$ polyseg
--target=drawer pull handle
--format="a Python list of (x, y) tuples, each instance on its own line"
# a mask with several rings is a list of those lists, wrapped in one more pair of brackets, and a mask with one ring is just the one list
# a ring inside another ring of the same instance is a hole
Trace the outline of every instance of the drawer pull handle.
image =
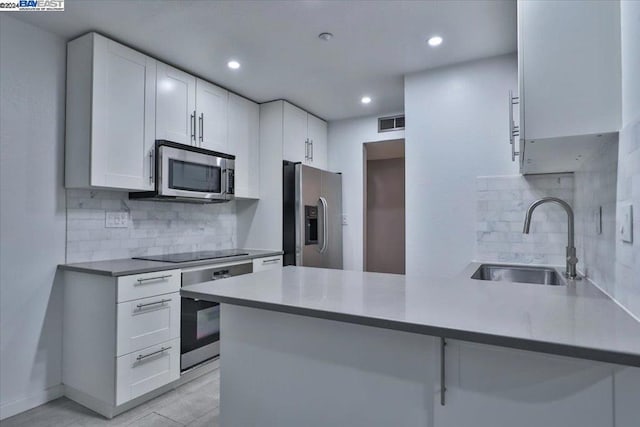
[(280, 259), (272, 259), (270, 260), (263, 260), (262, 264), (271, 264), (276, 263), (280, 261)]
[(142, 284), (144, 282), (156, 280), (163, 280), (172, 277), (172, 275), (161, 275), (163, 276), (158, 276), (146, 278), (138, 278), (137, 280), (138, 284)]
[(163, 304), (171, 301), (171, 299), (163, 299), (158, 301), (147, 303), (143, 303), (137, 304), (137, 308), (139, 309), (150, 306)]
[(138, 361), (140, 361), (152, 356), (162, 353), (172, 348), (173, 347), (169, 346), (167, 347), (160, 347), (162, 348), (158, 350), (145, 355), (138, 355), (136, 359)]

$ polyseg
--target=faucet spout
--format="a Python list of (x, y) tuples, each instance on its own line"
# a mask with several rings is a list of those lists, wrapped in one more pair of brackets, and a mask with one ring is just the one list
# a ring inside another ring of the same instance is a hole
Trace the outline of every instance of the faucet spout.
[(546, 203), (554, 203), (559, 205), (566, 211), (568, 220), (568, 241), (566, 251), (566, 273), (567, 277), (573, 280), (578, 278), (576, 265), (578, 262), (576, 255), (574, 227), (574, 212), (570, 205), (565, 201), (561, 199), (553, 197), (546, 197), (534, 201), (528, 208), (525, 217), (523, 232), (525, 234), (529, 234), (532, 216), (535, 209), (539, 206)]

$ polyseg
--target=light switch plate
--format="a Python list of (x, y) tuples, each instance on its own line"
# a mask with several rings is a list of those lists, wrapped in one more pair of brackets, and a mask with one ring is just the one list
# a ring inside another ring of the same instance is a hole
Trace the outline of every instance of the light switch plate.
[(105, 228), (128, 228), (129, 213), (125, 211), (107, 211), (105, 218)]
[(622, 242), (633, 243), (633, 209), (631, 204), (623, 207), (621, 215), (622, 215), (622, 223), (620, 227), (620, 232)]

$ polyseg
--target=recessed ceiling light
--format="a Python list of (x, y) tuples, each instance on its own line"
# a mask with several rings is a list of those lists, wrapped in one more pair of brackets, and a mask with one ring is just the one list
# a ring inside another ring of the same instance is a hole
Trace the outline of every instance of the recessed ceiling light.
[(442, 37), (438, 36), (434, 36), (428, 39), (428, 44), (433, 47), (439, 46), (443, 41)]
[(369, 96), (363, 96), (361, 99), (361, 103), (365, 104), (369, 104), (372, 100)]
[(323, 32), (318, 35), (319, 38), (324, 41), (328, 41), (333, 38), (333, 34), (329, 32)]
[(238, 69), (240, 68), (240, 64), (238, 61), (234, 60), (230, 60), (227, 65), (231, 69)]

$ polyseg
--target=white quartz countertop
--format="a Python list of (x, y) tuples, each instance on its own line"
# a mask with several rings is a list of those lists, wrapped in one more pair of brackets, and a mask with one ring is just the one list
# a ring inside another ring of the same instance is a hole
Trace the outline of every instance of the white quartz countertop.
[(284, 253), (279, 250), (268, 250), (238, 249), (238, 251), (246, 252), (246, 255), (235, 256), (212, 259), (207, 259), (175, 263), (134, 259), (129, 258), (66, 264), (62, 264), (57, 267), (63, 270), (74, 271), (100, 275), (112, 276), (114, 277), (152, 272), (195, 267), (229, 263), (258, 258), (281, 255)]
[(443, 337), (640, 367), (640, 323), (587, 280), (564, 286), (553, 286), (473, 280), (466, 274), (454, 278), (420, 277), (302, 267), (284, 267), (181, 288), (183, 296), (237, 305)]

